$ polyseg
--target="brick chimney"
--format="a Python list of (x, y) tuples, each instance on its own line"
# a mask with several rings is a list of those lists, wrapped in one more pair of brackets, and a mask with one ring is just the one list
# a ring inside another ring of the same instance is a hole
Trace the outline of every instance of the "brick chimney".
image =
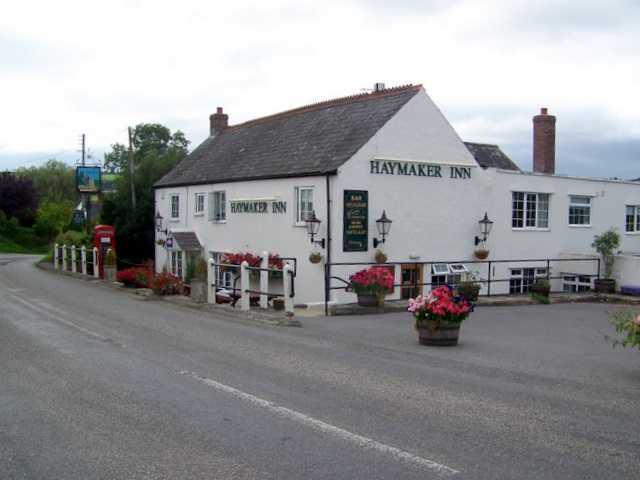
[(533, 171), (537, 173), (551, 174), (555, 174), (555, 129), (556, 117), (548, 114), (547, 108), (541, 108), (540, 115), (533, 116)]
[(218, 106), (215, 114), (210, 115), (210, 135), (214, 136), (220, 133), (228, 127), (228, 115), (223, 113), (223, 108)]

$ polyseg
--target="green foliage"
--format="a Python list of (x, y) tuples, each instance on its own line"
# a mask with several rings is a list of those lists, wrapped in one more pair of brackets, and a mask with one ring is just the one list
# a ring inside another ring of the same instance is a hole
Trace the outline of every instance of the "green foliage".
[(19, 178), (28, 179), (32, 182), (43, 204), (53, 204), (58, 203), (63, 204), (70, 203), (73, 205), (77, 204), (79, 197), (76, 190), (76, 169), (62, 162), (51, 159), (41, 166), (37, 167), (33, 166), (27, 169), (23, 168), (19, 168), (15, 173)]
[(111, 152), (105, 155), (105, 165), (108, 170), (121, 173), (115, 181), (115, 194), (105, 195), (100, 215), (102, 223), (112, 225), (116, 228), (119, 257), (138, 264), (148, 258), (152, 258), (154, 254), (154, 184), (180, 162), (186, 156), (188, 142), (180, 131), (172, 135), (167, 128), (156, 124), (140, 124), (135, 129), (133, 136), (134, 152), (134, 184), (137, 208), (133, 208), (131, 190), (131, 174), (129, 168), (129, 150), (122, 145), (113, 145)]
[(615, 260), (615, 254), (620, 245), (621, 239), (620, 235), (615, 228), (612, 227), (601, 235), (595, 235), (594, 240), (591, 246), (596, 249), (596, 251), (602, 255), (604, 264), (603, 273), (605, 279), (610, 279), (612, 274)]
[(184, 282), (185, 284), (189, 284), (191, 283), (191, 279), (195, 276), (195, 272), (196, 266), (194, 259), (190, 259), (187, 263), (184, 276)]
[[(141, 165), (146, 157), (153, 153), (159, 156), (163, 156), (168, 153), (174, 153), (183, 158), (187, 153), (187, 149), (190, 142), (185, 138), (183, 133), (178, 131), (174, 134), (165, 126), (158, 124), (148, 124), (144, 123), (136, 126), (132, 133), (132, 141), (134, 165), (136, 169)], [(124, 173), (130, 171), (129, 163), (130, 157), (129, 147), (120, 144), (113, 144), (111, 152), (105, 154), (105, 171), (112, 173)]]
[(43, 202), (38, 210), (34, 227), (37, 234), (45, 239), (50, 240), (61, 234), (70, 223), (73, 216), (73, 204), (69, 201), (63, 201), (58, 203), (47, 202)]
[(197, 260), (195, 268), (195, 278), (203, 279), (207, 279), (208, 277), (208, 264), (206, 260), (202, 257), (201, 257)]
[(0, 236), (21, 246), (27, 251), (45, 246), (49, 242), (45, 239), (40, 238), (32, 227), (25, 227), (21, 226), (17, 218), (13, 217), (8, 221), (6, 221), (0, 230)]
[(28, 248), (23, 245), (17, 243), (13, 240), (8, 238), (4, 238), (0, 234), (0, 252), (5, 253), (30, 254), (46, 254), (48, 250), (48, 246), (39, 246), (32, 248)]
[(114, 249), (110, 248), (107, 252), (105, 259), (105, 265), (115, 265), (117, 264), (117, 260), (116, 253)]
[(615, 327), (616, 332), (623, 333), (627, 336), (621, 340), (605, 335), (605, 340), (612, 343), (614, 348), (620, 344), (624, 349), (627, 346), (635, 347), (640, 345), (640, 316), (638, 313), (627, 307), (616, 311), (608, 313), (610, 319), (610, 323)]
[(93, 242), (92, 237), (85, 232), (72, 231), (68, 231), (61, 234), (57, 237), (55, 241), (58, 245), (62, 245), (80, 247), (84, 246), (87, 248), (93, 248)]
[(541, 304), (550, 304), (550, 300), (548, 295), (545, 295), (541, 293), (532, 293), (532, 298)]

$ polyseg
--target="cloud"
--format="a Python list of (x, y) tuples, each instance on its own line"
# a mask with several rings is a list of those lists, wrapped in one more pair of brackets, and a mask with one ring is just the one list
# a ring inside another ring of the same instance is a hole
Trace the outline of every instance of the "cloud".
[(126, 128), (143, 122), (160, 123), (174, 131), (182, 130), (194, 147), (208, 136), (208, 115), (221, 105), (233, 124), (324, 100), (355, 94), (379, 81), (390, 86), (421, 83), (464, 140), (496, 143), (519, 164), (531, 162), (525, 152), (531, 148), (531, 117), (545, 106), (558, 118), (558, 165), (576, 166), (576, 173), (584, 171), (582, 144), (593, 142), (592, 152), (606, 152), (620, 161), (608, 164), (621, 170), (608, 174), (600, 162), (592, 161), (594, 176), (620, 176), (636, 167), (632, 149), (640, 137), (640, 111), (631, 99), (637, 98), (640, 5), (631, 0), (612, 0), (605, 5), (594, 0), (450, 1), (386, 0), (333, 0), (298, 2), (292, 0), (216, 2), (193, 0), (178, 4), (164, 0), (116, 0), (91, 4), (74, 0), (22, 0), (0, 19), (0, 129), (5, 133), (0, 141), (0, 169), (10, 164), (12, 155), (73, 150), (82, 132), (96, 151), (108, 150), (111, 143), (126, 143)]

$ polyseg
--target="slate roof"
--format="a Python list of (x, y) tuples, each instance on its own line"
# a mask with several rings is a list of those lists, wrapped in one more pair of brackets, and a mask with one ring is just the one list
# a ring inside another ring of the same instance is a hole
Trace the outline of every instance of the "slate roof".
[(508, 170), (521, 171), (521, 169), (496, 145), (465, 142), (465, 144), (470, 152), (478, 163), (483, 168), (495, 168)]
[(175, 242), (177, 243), (181, 250), (200, 250), (202, 247), (195, 233), (196, 232), (172, 232), (171, 235)]
[(419, 92), (422, 86), (407, 85), (343, 98), (304, 107), (237, 125), (228, 127), (216, 135), (208, 138), (173, 169), (156, 183), (154, 187), (164, 187), (276, 178), (332, 174), (353, 155), (408, 102)]

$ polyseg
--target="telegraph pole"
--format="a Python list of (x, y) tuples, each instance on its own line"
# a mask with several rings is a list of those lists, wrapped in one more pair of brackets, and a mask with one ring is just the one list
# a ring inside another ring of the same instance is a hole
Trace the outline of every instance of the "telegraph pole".
[[(87, 192), (85, 195), (86, 225), (87, 232), (90, 236), (92, 233), (92, 226), (91, 203), (91, 193)], [(82, 145), (82, 166), (85, 167), (85, 153), (86, 137), (83, 132), (81, 139)]]
[(134, 166), (133, 157), (132, 134), (132, 128), (128, 126), (129, 142), (129, 161), (130, 173), (131, 191), (131, 195), (132, 207), (135, 211), (136, 207), (136, 199), (134, 181)]

